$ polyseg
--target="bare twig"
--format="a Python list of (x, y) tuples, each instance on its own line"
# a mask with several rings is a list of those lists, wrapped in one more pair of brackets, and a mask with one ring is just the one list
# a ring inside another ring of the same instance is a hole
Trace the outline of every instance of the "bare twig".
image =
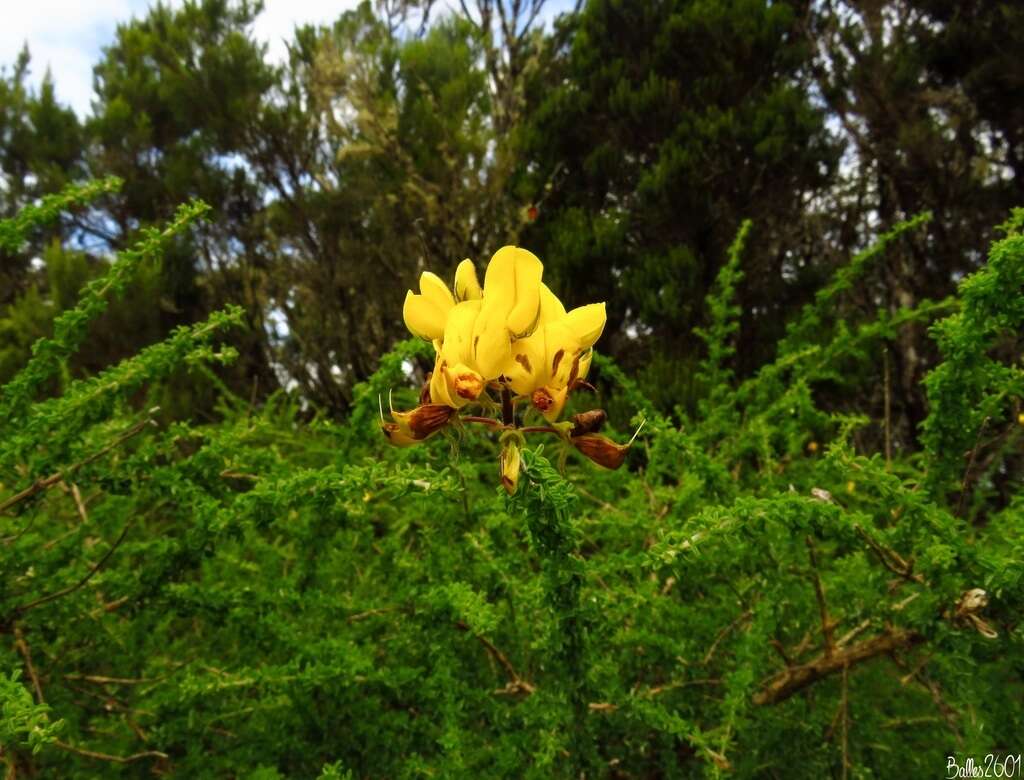
[(961, 515), (966, 498), (971, 471), (974, 465), (981, 443), (981, 439), (990, 418), (986, 416), (980, 425), (974, 445), (970, 453), (967, 465), (966, 465), (962, 480), (962, 484), (956, 512), (957, 516)]
[(393, 606), (391, 607), (372, 609), (351, 615), (347, 618), (347, 622), (352, 623), (358, 622), (368, 618), (401, 610), (403, 608), (399, 606)]
[(841, 732), (842, 744), (842, 780), (847, 780), (849, 764), (848, 741), (848, 726), (849, 722), (848, 701), (848, 665), (844, 664), (842, 671), (842, 684), (841, 707), (842, 715), (841, 724), (842, 728)]
[(923, 584), (924, 576), (913, 572), (911, 564), (896, 552), (890, 548), (885, 547), (878, 542), (858, 524), (854, 524), (854, 530), (859, 534), (878, 556), (884, 567), (904, 579)]
[(79, 680), (101, 684), (136, 685), (144, 684), (153, 682), (166, 678), (169, 674), (159, 678), (134, 678), (112, 677), (100, 675), (80, 674), (73, 673), (69, 674), (65, 674), (64, 678), (70, 680)]
[(835, 646), (836, 649), (841, 649), (858, 636), (871, 625), (871, 620), (869, 618), (864, 620), (837, 640)]
[(808, 549), (812, 570), (814, 588), (819, 610), (823, 636), (825, 657), (831, 657), (834, 650), (833, 630), (834, 626), (829, 617), (823, 586), (820, 578), (819, 567), (815, 546), (811, 537), (807, 536), (805, 540)]
[(119, 536), (113, 543), (110, 548), (97, 563), (93, 565), (84, 577), (76, 583), (14, 608), (13, 614), (18, 615), (49, 602), (70, 594), (84, 586), (107, 562), (123, 541), (132, 525), (130, 520), (125, 526)]
[[(941, 689), (937, 683), (924, 677), (922, 670), (918, 669), (912, 673), (912, 677), (930, 694), (937, 708), (942, 715), (948, 727), (956, 740), (958, 745), (962, 748), (964, 744), (963, 738), (958, 727), (956, 711), (942, 698)], [(894, 654), (891, 659), (896, 666), (907, 671), (908, 665)]]
[[(152, 418), (148, 417), (129, 428), (121, 435), (98, 451), (79, 462), (72, 465), (65, 470), (37, 480), (31, 485), (0, 503), (0, 512), (4, 512), (13, 506), (53, 486), (79, 470), (83, 467), (99, 459), (142, 431), (148, 424), (155, 424)], [(153, 409), (150, 414), (157, 410)]]
[(702, 662), (705, 666), (710, 662), (720, 643), (729, 633), (743, 623), (749, 620), (753, 615), (753, 610), (746, 610), (729, 624), (719, 631), (705, 655)]
[(71, 494), (75, 503), (79, 516), (83, 524), (88, 524), (88, 516), (85, 503), (83, 499), (80, 491), (76, 483), (71, 483), (70, 488)]
[(32, 682), (36, 695), (37, 703), (44, 704), (44, 697), (39, 678), (32, 661), (31, 651), (25, 641), (20, 626), (14, 626), (15, 644), (19, 652), (23, 657), (27, 671)]
[(122, 764), (132, 763), (147, 758), (154, 758), (167, 759), (168, 755), (159, 751), (146, 751), (126, 756), (119, 756), (86, 749), (74, 746), (59, 740), (55, 740), (52, 744), (61, 749), (88, 758)]
[(884, 382), (884, 422), (886, 469), (891, 471), (892, 463), (892, 432), (891, 399), (891, 375), (890, 354), (887, 345), (883, 350)]
[[(491, 656), (505, 671), (510, 680), (504, 688), (495, 691), (496, 694), (505, 695), (524, 693), (531, 696), (536, 690), (536, 686), (520, 677), (506, 655), (485, 637), (474, 632), (474, 636), (484, 647)], [(455, 626), (462, 631), (471, 632), (470, 627), (462, 621), (456, 621)]]

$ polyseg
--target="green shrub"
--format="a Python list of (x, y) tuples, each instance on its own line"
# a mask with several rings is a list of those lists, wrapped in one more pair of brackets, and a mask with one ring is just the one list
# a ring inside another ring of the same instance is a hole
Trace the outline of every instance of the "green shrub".
[[(377, 427), (378, 402), (394, 387), (396, 407), (413, 405), (403, 364), (424, 353), (421, 342), (402, 342), (356, 394), (352, 415), (343, 425), (310, 413), (299, 400), (280, 393), (258, 409), (224, 389), (215, 421), (166, 420), (149, 407), (169, 372), (186, 367), (206, 380), (232, 350), (215, 346), (240, 319), (235, 309), (216, 315), (89, 379), (47, 384), (81, 344), (84, 327), (162, 245), (203, 211), (193, 204), (93, 281), (0, 395), (0, 648), (0, 739), (8, 773), (53, 777), (486, 777), (940, 776), (948, 756), (1019, 750), (1024, 595), (1019, 364), (1024, 251), (1017, 218), (980, 272), (962, 283), (960, 299), (852, 323), (834, 320), (829, 302), (855, 285), (858, 269), (883, 251), (864, 254), (791, 327), (776, 360), (742, 383), (731, 372), (734, 287), (742, 266), (742, 232), (714, 289), (700, 380), (710, 388), (697, 418), (661, 416), (612, 361), (594, 361), (599, 386), (615, 388), (609, 408), (631, 410), (618, 429), (647, 420), (623, 470), (608, 473), (571, 454), (564, 475), (550, 464), (562, 458), (557, 445), (526, 450), (519, 492), (510, 500), (498, 486), (495, 437), (458, 428), (415, 449), (389, 449)], [(923, 453), (883, 455), (856, 444), (868, 417), (819, 407), (814, 396), (822, 382), (853, 381), (906, 322), (926, 321), (955, 305), (957, 311), (934, 327), (946, 360), (927, 379), (932, 406)], [(0, 237), (32, 225), (33, 215), (0, 229)]]

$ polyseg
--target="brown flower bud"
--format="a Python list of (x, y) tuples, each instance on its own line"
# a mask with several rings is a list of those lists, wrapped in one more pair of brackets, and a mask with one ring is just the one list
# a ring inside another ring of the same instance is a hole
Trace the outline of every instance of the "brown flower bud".
[(572, 436), (570, 441), (581, 453), (597, 464), (609, 469), (618, 469), (623, 463), (631, 445), (619, 445), (602, 435), (590, 433), (580, 435)]
[(571, 430), (571, 435), (576, 436), (591, 433), (595, 433), (600, 430), (606, 420), (607, 416), (603, 409), (595, 409), (589, 411), (577, 414), (572, 416), (573, 427)]
[(389, 442), (397, 446), (408, 446), (425, 440), (443, 428), (449, 421), (456, 410), (446, 405), (440, 404), (423, 404), (408, 412), (390, 411), (395, 422), (391, 423), (382, 422), (382, 429)]

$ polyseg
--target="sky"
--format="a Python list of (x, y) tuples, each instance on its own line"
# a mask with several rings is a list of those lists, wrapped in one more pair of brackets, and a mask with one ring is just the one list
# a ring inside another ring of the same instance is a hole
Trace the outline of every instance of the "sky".
[[(52, 71), (58, 99), (74, 108), (80, 117), (89, 113), (92, 94), (92, 66), (100, 59), (102, 47), (112, 42), (117, 24), (144, 15), (155, 0), (0, 0), (0, 67), (10, 69), (23, 45), (27, 43), (31, 54), (30, 83), (38, 87), (48, 67)], [(359, 0), (264, 0), (264, 10), (257, 19), (254, 28), (255, 37), (268, 44), (270, 57), (275, 61), (282, 60), (286, 50), (284, 44), (296, 26), (308, 23), (329, 23), (344, 11), (357, 5)], [(549, 0), (544, 15), (546, 21), (572, 4), (568, 0)], [(182, 6), (182, 0), (171, 0), (171, 6)]]

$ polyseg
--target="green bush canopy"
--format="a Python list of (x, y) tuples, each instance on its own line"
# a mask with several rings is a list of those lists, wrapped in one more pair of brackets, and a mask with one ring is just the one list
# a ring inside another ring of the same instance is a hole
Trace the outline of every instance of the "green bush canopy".
[[(1024, 322), (1024, 210), (1017, 211), (979, 270), (962, 281), (956, 298), (851, 321), (837, 307), (867, 271), (928, 217), (901, 224), (840, 270), (791, 324), (773, 359), (746, 380), (730, 370), (748, 225), (738, 233), (710, 293), (701, 380), (713, 389), (694, 416), (660, 414), (614, 362), (598, 354), (592, 374), (620, 431), (647, 420), (624, 468), (610, 473), (572, 454), (561, 473), (559, 440), (526, 449), (519, 489), (510, 499), (498, 485), (495, 436), (454, 423), (447, 434), (410, 449), (390, 449), (379, 432), (378, 399), (393, 390), (396, 406), (413, 406), (417, 393), (407, 369), (431, 347), (415, 338), (398, 344), (355, 391), (352, 413), (341, 422), (315, 414), (284, 392), (256, 406), (219, 382), (216, 366), (238, 356), (225, 342), (241, 322), (241, 310), (228, 308), (84, 379), (67, 375), (70, 356), (89, 348), (89, 324), (206, 209), (195, 202), (144, 235), (84, 290), (0, 393), (0, 745), (8, 777), (439, 777), (940, 776), (948, 760), (1020, 749), (1024, 512), (1019, 486), (1024, 424), (1019, 340)], [(905, 455), (887, 448), (887, 420), (823, 409), (815, 396), (880, 360), (900, 329), (927, 320), (941, 358), (925, 379), (929, 408), (920, 451)], [(0, 224), (0, 241), (9, 251), (63, 210), (119, 186), (110, 181), (69, 189)], [(209, 419), (170, 420), (156, 405), (173, 373), (220, 384)], [(861, 446), (859, 434), (881, 428), (882, 452)], [(573, 395), (577, 410), (603, 402), (583, 392)]]

